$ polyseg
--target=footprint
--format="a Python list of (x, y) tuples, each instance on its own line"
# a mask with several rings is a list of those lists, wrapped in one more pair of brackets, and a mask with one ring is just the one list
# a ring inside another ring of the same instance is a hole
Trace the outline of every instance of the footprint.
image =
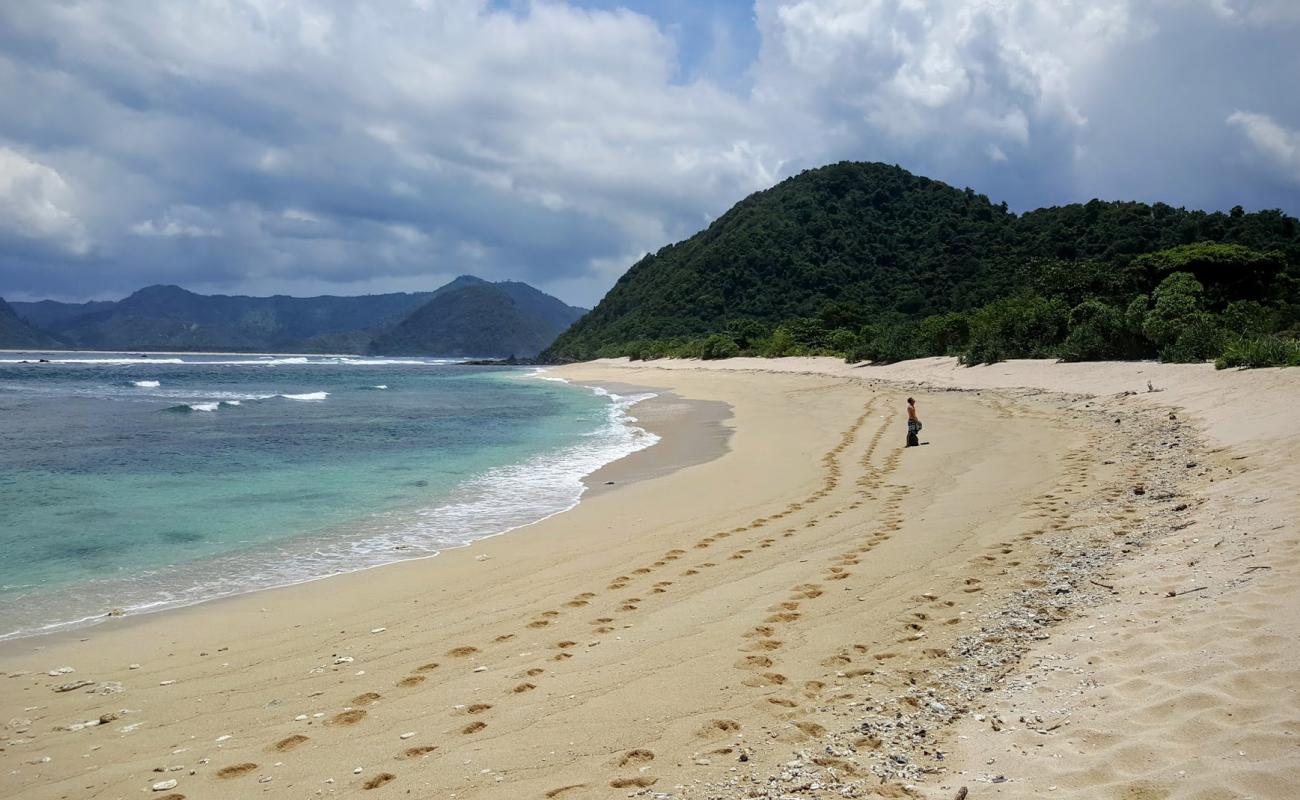
[(637, 749), (629, 750), (618, 763), (618, 767), (626, 767), (630, 765), (639, 765), (648, 763), (654, 760), (655, 756), (653, 752), (647, 749)]
[(221, 769), (216, 773), (216, 777), (220, 779), (230, 779), (239, 777), (257, 769), (258, 765), (250, 762), (246, 762), (225, 767)]
[(402, 688), (411, 688), (419, 685), (426, 681), (426, 677), (422, 675), (411, 675), (399, 680), (396, 685)]
[(513, 693), (524, 693), (532, 690), (536, 688), (535, 684), (527, 682), (523, 682), (515, 686), (512, 690)]
[(745, 648), (746, 650), (757, 651), (774, 651), (780, 649), (783, 645), (782, 640), (767, 639), (755, 641)]
[(356, 724), (362, 720), (366, 715), (366, 711), (359, 709), (354, 709), (348, 711), (342, 712), (329, 719), (325, 724), (329, 725), (348, 726)]
[(494, 641), (498, 643), (505, 642), (515, 638), (515, 634), (503, 634), (495, 637)]
[(733, 720), (727, 719), (716, 719), (710, 721), (698, 731), (698, 735), (706, 737), (732, 733), (739, 731), (741, 727), (739, 723)]
[(633, 788), (631, 787), (645, 788), (653, 785), (657, 782), (658, 778), (646, 776), (640, 776), (632, 778), (619, 778), (611, 780), (609, 784), (612, 788)]
[(544, 673), (546, 671), (542, 668), (535, 667), (527, 670), (524, 674), (529, 677), (535, 677)]
[(439, 663), (433, 662), (419, 666), (415, 671), (421, 673), (433, 671), (439, 667)]
[(533, 629), (538, 629), (546, 627), (550, 625), (550, 621), (545, 619), (537, 620), (530, 623), (528, 623), (526, 627)]
[(396, 775), (387, 772), (376, 775), (363, 783), (363, 789), (368, 790), (379, 788), (396, 779)]
[(402, 757), (408, 759), (419, 758), (429, 754), (437, 750), (437, 746), (427, 745), (423, 746), (417, 746), (409, 748), (403, 751)]
[(470, 705), (465, 709), (466, 713), (473, 715), (485, 712), (492, 708), (491, 704), (479, 703)]
[(577, 642), (570, 640), (563, 640), (565, 641), (558, 642), (555, 646), (561, 649), (567, 649), (576, 646)]
[(375, 704), (381, 697), (380, 693), (371, 692), (367, 692), (353, 698), (348, 705), (354, 706)]
[(460, 646), (448, 651), (447, 655), (451, 657), (461, 658), (473, 655), (479, 652), (478, 648), (471, 646)]
[(771, 704), (787, 708), (795, 708), (799, 705), (795, 702), (784, 698), (768, 698), (767, 702)]
[(480, 721), (476, 721), (469, 724), (462, 728), (460, 732), (465, 735), (469, 735), (474, 734), (483, 730), (487, 727), (486, 723)]
[(765, 656), (757, 655), (751, 655), (741, 659), (734, 664), (737, 669), (759, 669), (770, 668), (773, 664), (772, 659)]
[(309, 741), (309, 737), (300, 734), (296, 734), (287, 737), (273, 744), (269, 749), (276, 752), (286, 752), (292, 750), (305, 742)]
[(814, 722), (807, 721), (796, 723), (794, 726), (809, 736), (815, 738), (819, 738), (826, 733), (826, 729), (822, 726)]
[(773, 627), (764, 625), (765, 626), (757, 626), (742, 635), (748, 638), (763, 638), (770, 637), (775, 633), (775, 629)]
[(748, 678), (742, 682), (746, 685), (756, 687), (776, 685), (784, 685), (788, 680), (786, 676), (780, 673), (770, 672)]

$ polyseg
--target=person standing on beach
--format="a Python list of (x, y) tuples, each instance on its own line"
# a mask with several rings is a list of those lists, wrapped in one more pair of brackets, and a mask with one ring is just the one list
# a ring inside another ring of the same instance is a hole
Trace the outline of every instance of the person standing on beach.
[(907, 400), (908, 406), (908, 421), (906, 446), (909, 447), (919, 446), (918, 434), (922, 428), (922, 424), (917, 415), (914, 398), (909, 397)]

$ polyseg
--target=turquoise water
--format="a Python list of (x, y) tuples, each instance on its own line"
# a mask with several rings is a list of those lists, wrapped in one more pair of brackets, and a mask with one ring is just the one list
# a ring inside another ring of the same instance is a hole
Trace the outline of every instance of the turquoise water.
[(224, 356), (119, 356), (65, 353), (37, 355), (0, 354), (0, 591), (0, 639), (100, 620), (111, 608), (134, 614), (431, 554), (531, 522), (573, 506), (582, 491), (581, 476), (654, 441), (653, 436), (628, 424), (627, 408), (641, 397), (621, 397), (538, 377), (535, 370), (464, 367), (430, 359)]

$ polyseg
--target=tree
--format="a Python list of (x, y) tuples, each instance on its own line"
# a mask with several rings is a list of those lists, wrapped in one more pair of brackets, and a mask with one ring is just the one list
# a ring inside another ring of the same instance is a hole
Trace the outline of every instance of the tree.
[(1124, 312), (1113, 306), (1095, 299), (1089, 299), (1072, 309), (1069, 318), (1069, 332), (1060, 350), (1061, 359), (1068, 361), (1082, 361), (1132, 358), (1140, 352), (1140, 344), (1131, 333), (1126, 321)]
[(995, 301), (975, 311), (970, 317), (970, 341), (962, 359), (965, 364), (992, 363), (1010, 358), (1042, 358), (1054, 355), (1056, 348), (1063, 340), (1068, 322), (1067, 307), (1059, 300), (1036, 297), (1011, 297)]
[(1188, 272), (1175, 272), (1161, 281), (1153, 294), (1153, 307), (1145, 314), (1142, 324), (1143, 333), (1158, 346), (1163, 347), (1173, 344), (1204, 308), (1204, 290), (1202, 284)]

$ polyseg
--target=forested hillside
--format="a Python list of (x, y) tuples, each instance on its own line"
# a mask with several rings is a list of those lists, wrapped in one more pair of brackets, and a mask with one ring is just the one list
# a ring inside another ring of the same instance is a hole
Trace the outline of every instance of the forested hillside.
[(176, 286), (149, 286), (121, 300), (75, 304), (50, 301), (15, 303), (7, 323), (0, 307), (0, 346), (126, 350), (364, 353), (376, 352), (444, 356), (473, 355), (535, 355), (584, 312), (521, 282), (491, 283), (472, 276), (461, 276), (432, 292), (354, 296), (266, 297), (197, 294)]
[(0, 348), (18, 349), (54, 347), (60, 346), (59, 342), (46, 333), (37, 329), (18, 316), (10, 305), (0, 298)]
[(721, 357), (742, 353), (772, 355), (823, 353), (880, 361), (941, 354), (959, 354), (969, 361), (1052, 356), (1082, 359), (1152, 357), (1186, 361), (1223, 356), (1249, 339), (1286, 355), (1300, 318), (1300, 223), (1278, 211), (1213, 213), (1140, 203), (1096, 201), (1017, 214), (970, 189), (960, 190), (885, 164), (847, 162), (811, 170), (743, 200), (699, 234), (642, 259), (630, 268), (596, 308), (557, 340), (545, 356), (558, 361), (616, 355)]
[(397, 325), (376, 338), (370, 348), (371, 353), (382, 355), (435, 354), (452, 357), (535, 357), (584, 312), (524, 284), (515, 282), (491, 283), (476, 278), (462, 277), (435, 293), (434, 297)]

